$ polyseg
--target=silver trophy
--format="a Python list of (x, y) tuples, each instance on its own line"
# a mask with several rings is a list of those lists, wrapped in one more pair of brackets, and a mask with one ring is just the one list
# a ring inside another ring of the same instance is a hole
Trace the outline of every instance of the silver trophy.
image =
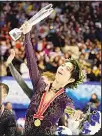
[[(42, 20), (50, 15), (53, 11), (52, 4), (51, 4), (47, 5), (47, 6), (43, 8), (37, 13), (27, 21), (29, 24), (33, 26), (34, 25), (38, 23)], [(19, 39), (21, 37), (22, 33), (22, 25), (19, 29), (17, 28), (12, 29), (9, 33), (13, 40), (15, 41)]]

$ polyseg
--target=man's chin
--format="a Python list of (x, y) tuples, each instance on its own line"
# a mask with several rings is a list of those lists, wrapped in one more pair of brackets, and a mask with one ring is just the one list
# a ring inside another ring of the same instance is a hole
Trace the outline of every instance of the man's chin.
[(58, 81), (60, 77), (58, 74), (56, 74), (55, 79)]

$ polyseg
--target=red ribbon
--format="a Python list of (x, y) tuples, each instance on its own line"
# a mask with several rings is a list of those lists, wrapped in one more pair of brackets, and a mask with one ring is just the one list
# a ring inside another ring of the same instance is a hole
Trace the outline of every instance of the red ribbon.
[(53, 102), (55, 98), (64, 92), (64, 88), (60, 90), (56, 93), (56, 94), (49, 102), (44, 105), (44, 100), (46, 96), (46, 92), (44, 93), (43, 94), (41, 99), (40, 104), (38, 108), (38, 110), (36, 114), (34, 114), (34, 118), (39, 118), (37, 119), (43, 120), (44, 118), (43, 113), (44, 115), (44, 113), (52, 102)]
[(43, 120), (44, 118), (44, 116), (36, 114), (34, 114), (34, 118), (40, 118), (38, 119)]

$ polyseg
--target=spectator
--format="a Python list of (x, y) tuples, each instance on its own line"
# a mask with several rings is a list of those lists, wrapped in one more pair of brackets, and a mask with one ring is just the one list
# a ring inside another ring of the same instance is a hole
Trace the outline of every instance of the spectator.
[[(38, 62), (38, 64), (39, 68), (42, 72), (47, 70), (52, 72), (56, 72), (56, 67), (63, 63), (63, 61), (60, 57), (64, 56), (66, 59), (70, 57), (73, 57), (78, 59), (82, 64), (84, 71), (87, 73), (88, 81), (100, 81), (101, 74), (100, 70), (101, 58), (101, 46), (102, 38), (101, 34), (102, 30), (101, 19), (101, 13), (102, 15), (101, 9), (102, 5), (101, 2), (66, 2), (62, 3), (56, 2), (58, 3), (54, 3), (54, 11), (47, 19), (36, 25), (36, 27), (32, 32), (31, 39), (32, 37), (32, 42)], [(22, 3), (16, 2), (17, 3), (9, 2), (7, 3), (2, 1), (0, 11), (1, 9), (1, 19), (0, 26), (1, 30), (0, 35), (0, 47), (2, 51), (0, 54), (3, 58), (3, 68), (1, 73), (3, 73), (2, 76), (11, 76), (10, 72), (9, 71), (4, 65), (7, 58), (11, 49), (12, 48), (16, 50), (16, 56), (13, 62), (16, 68), (20, 73), (25, 74), (22, 70), (21, 70), (23, 66), (27, 73), (27, 69), (25, 61), (25, 55), (23, 43), (23, 38), (22, 38), (17, 41), (13, 41), (9, 35), (9, 31), (14, 27), (19, 28), (19, 27), (24, 21), (28, 19), (37, 12), (38, 12), (41, 7), (48, 4), (47, 2), (41, 2), (38, 4), (37, 2), (31, 3), (33, 2), (20, 2)], [(60, 58), (60, 62), (56, 60), (56, 56)], [(29, 74), (25, 75), (23, 76), (29, 78)], [(95, 67), (97, 67), (97, 71), (94, 70)], [(92, 69), (89, 74), (89, 69)]]
[(7, 85), (3, 83), (0, 83), (0, 136), (5, 136), (3, 135), (11, 136), (15, 136), (16, 132), (16, 122), (14, 116), (12, 115), (10, 111), (4, 108), (3, 102), (5, 99), (9, 91), (9, 89)]
[(12, 107), (12, 103), (8, 102), (5, 103), (5, 108), (10, 111), (11, 111), (11, 112), (15, 117), (16, 119), (16, 114)]
[(21, 62), (20, 68), (20, 72), (23, 78), (30, 78), (29, 75), (29, 71), (27, 65), (26, 58), (22, 64)]
[(1, 59), (0, 62), (0, 69), (1, 73), (0, 71), (0, 77), (7, 76), (7, 68), (5, 64), (5, 61), (4, 63)]
[(87, 111), (90, 106), (91, 110), (92, 112), (95, 108), (97, 110), (100, 104), (100, 102), (96, 93), (93, 93), (91, 96), (91, 97), (88, 103), (83, 110), (85, 113)]

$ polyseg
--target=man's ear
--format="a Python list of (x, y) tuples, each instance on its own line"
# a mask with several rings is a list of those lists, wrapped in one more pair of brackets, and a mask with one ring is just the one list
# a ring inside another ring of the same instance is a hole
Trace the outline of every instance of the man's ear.
[(72, 83), (76, 80), (74, 78), (70, 78), (69, 83)]
[(3, 95), (4, 99), (6, 98), (8, 94), (5, 94)]

